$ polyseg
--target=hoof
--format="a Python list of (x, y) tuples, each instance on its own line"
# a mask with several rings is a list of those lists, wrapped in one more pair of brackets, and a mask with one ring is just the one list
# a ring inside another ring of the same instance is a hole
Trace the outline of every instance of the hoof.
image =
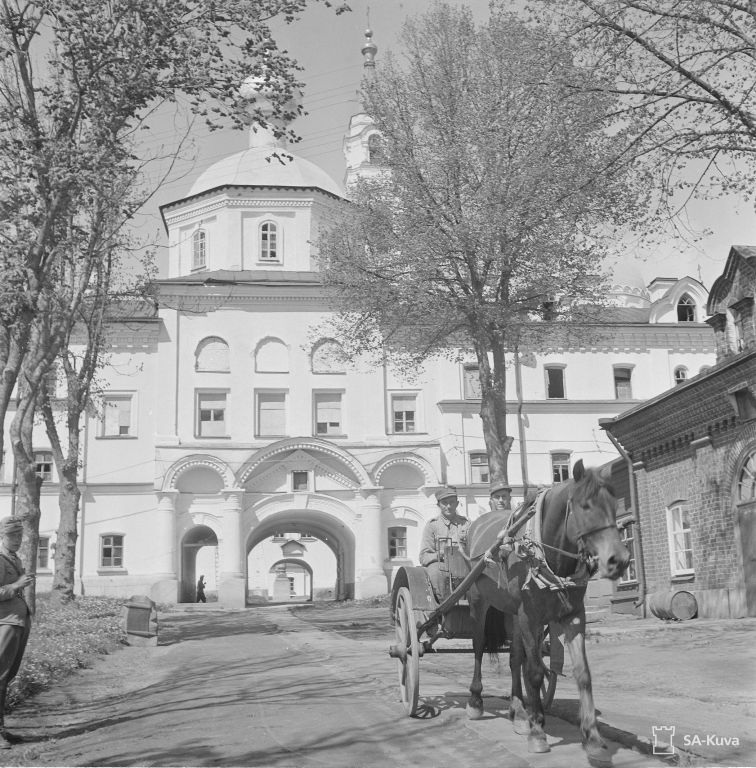
[(599, 744), (586, 744), (585, 749), (589, 764), (594, 768), (612, 768), (612, 757), (606, 745), (603, 743)]
[(546, 739), (545, 735), (535, 736), (530, 735), (528, 739), (528, 752), (533, 753), (545, 753), (550, 751), (550, 747)]
[(478, 720), (483, 717), (484, 711), (482, 707), (478, 708), (471, 705), (467, 703), (466, 708), (467, 719), (472, 720)]

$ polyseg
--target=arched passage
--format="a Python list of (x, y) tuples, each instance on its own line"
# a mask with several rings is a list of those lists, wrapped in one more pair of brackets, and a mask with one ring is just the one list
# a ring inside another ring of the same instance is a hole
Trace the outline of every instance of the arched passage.
[[(266, 571), (278, 560), (286, 559), (282, 547), (289, 541), (301, 541), (304, 545), (304, 551), (295, 558), (306, 562), (312, 569), (312, 583), (313, 599), (331, 599), (342, 600), (354, 597), (355, 581), (355, 535), (344, 520), (321, 509), (313, 508), (317, 502), (304, 508), (285, 508), (285, 503), (277, 502), (278, 510), (261, 510), (264, 516), (251, 531), (246, 543), (247, 565), (247, 584), (255, 581), (256, 573), (250, 573), (250, 561), (256, 570)], [(260, 551), (249, 557), (258, 546)]]
[(218, 559), (218, 540), (214, 531), (206, 525), (196, 525), (186, 532), (181, 542), (181, 565), (179, 602), (196, 602), (196, 584), (200, 574), (205, 576), (207, 592), (217, 591)]
[(309, 563), (301, 559), (288, 557), (275, 561), (268, 571), (270, 586), (267, 591), (274, 601), (283, 601), (297, 600), (313, 601), (313, 568)]

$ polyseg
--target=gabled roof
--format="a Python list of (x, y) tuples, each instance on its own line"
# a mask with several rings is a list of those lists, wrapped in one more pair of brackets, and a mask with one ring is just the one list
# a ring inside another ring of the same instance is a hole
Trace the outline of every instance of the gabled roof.
[(726, 300), (738, 272), (744, 264), (756, 273), (756, 246), (732, 245), (723, 272), (712, 287), (707, 306), (707, 312), (712, 315), (717, 313), (717, 305)]

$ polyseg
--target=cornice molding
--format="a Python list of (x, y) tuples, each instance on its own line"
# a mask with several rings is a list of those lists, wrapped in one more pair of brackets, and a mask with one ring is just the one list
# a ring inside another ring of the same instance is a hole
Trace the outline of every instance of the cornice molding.
[(174, 225), (198, 217), (202, 217), (224, 208), (311, 208), (316, 200), (311, 196), (305, 199), (291, 200), (268, 198), (264, 199), (242, 198), (227, 196), (223, 196), (215, 200), (195, 207), (184, 208), (174, 213), (165, 215), (165, 220), (168, 225)]

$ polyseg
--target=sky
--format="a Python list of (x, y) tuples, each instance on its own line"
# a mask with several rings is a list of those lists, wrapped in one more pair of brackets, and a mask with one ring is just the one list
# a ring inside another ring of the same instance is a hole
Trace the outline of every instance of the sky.
[[(319, 165), (341, 184), (345, 170), (342, 143), (351, 116), (361, 110), (358, 95), (363, 72), (362, 46), (368, 21), (378, 48), (377, 60), (389, 49), (399, 54), (397, 39), (405, 17), (424, 12), (433, 0), (347, 0), (352, 11), (339, 16), (319, 3), (311, 3), (298, 21), (290, 25), (274, 25), (280, 47), (285, 49), (304, 67), (299, 77), (305, 84), (303, 105), (307, 114), (297, 119), (293, 127), (302, 140), (289, 148), (294, 153)], [(670, 235), (652, 252), (638, 252), (629, 246), (623, 257), (636, 259), (639, 270), (647, 283), (655, 277), (680, 277), (686, 275), (700, 279), (708, 289), (722, 272), (731, 244), (756, 244), (756, 213), (753, 202), (734, 198), (724, 198), (712, 201), (693, 201), (687, 205), (677, 236)], [(158, 242), (158, 264), (164, 264), (166, 238), (159, 212), (159, 205), (185, 196), (197, 176), (212, 163), (247, 147), (247, 132), (230, 129), (208, 133), (203, 126), (195, 126), (191, 133), (192, 141), (185, 158), (176, 163), (171, 173), (137, 221), (139, 234)], [(181, 120), (165, 117), (153, 133), (157, 141), (168, 141), (185, 128)], [(488, 0), (467, 0), (475, 16), (482, 20), (487, 16)]]

